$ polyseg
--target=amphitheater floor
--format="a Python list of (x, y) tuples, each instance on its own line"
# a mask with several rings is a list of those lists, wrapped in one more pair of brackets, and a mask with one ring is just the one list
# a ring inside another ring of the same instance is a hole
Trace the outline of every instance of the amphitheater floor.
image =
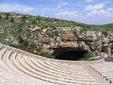
[(98, 61), (70, 61), (62, 60), (50, 59), (39, 56), (34, 55), (12, 47), (1, 44), (0, 45), (0, 85), (113, 85), (113, 62), (111, 61), (100, 60)]

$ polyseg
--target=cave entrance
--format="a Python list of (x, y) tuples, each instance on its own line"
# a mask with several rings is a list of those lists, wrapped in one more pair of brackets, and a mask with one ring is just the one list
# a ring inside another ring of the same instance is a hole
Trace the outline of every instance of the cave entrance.
[(53, 55), (54, 53), (54, 55), (56, 59), (65, 60), (80, 60), (84, 58), (84, 55), (89, 51), (81, 49), (79, 48), (80, 49), (74, 48), (58, 48), (60, 49), (55, 49)]

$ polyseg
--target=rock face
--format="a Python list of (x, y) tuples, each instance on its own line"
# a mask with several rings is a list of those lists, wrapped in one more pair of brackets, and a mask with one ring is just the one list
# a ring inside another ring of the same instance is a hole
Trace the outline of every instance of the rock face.
[(66, 33), (68, 34), (63, 34), (61, 35), (61, 39), (58, 41), (59, 43), (57, 47), (63, 47), (61, 48), (66, 47), (75, 47), (76, 46), (77, 38), (74, 34), (70, 33)]
[(112, 55), (112, 51), (111, 47), (113, 40), (113, 36), (105, 36), (102, 32), (92, 31), (86, 31), (80, 34), (76, 31), (76, 33), (74, 33), (71, 31), (67, 32), (65, 32), (59, 35), (60, 36), (55, 36), (51, 38), (52, 37), (46, 37), (38, 38), (38, 41), (43, 44), (43, 48), (48, 50), (50, 48), (79, 48), (89, 51), (89, 52), (93, 52), (95, 55), (99, 56), (103, 54), (106, 55), (110, 57)]

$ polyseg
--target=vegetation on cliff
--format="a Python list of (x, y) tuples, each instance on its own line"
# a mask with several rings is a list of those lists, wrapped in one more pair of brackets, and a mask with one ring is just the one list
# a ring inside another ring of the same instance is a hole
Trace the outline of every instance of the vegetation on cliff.
[[(113, 32), (113, 24), (97, 25), (89, 25), (72, 21), (64, 20), (57, 19), (53, 18), (46, 17), (36, 16), (27, 15), (14, 13), (5, 13), (1, 12), (0, 15), (0, 42), (6, 44), (10, 45), (32, 53), (37, 54), (44, 55), (48, 54), (48, 56), (46, 57), (52, 56), (46, 52), (42, 52), (42, 48), (40, 44), (39, 46), (40, 43), (37, 43), (38, 39), (38, 37), (42, 35), (46, 37), (47, 36), (52, 37), (59, 36), (59, 34), (61, 34), (65, 31), (61, 28), (66, 28), (73, 31), (74, 33), (74, 29), (81, 29), (81, 31), (93, 30), (96, 31), (101, 31), (106, 35), (111, 34), (112, 36)], [(47, 40), (43, 42), (47, 43), (49, 42), (49, 39), (48, 38)]]

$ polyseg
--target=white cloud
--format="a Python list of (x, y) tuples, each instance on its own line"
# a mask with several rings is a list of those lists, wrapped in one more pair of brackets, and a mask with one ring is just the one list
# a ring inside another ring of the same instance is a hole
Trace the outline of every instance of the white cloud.
[(87, 6), (85, 9), (85, 10), (89, 11), (98, 10), (96, 11), (104, 9), (105, 4), (101, 3), (100, 4), (92, 5)]
[(95, 0), (85, 0), (86, 3), (90, 3), (94, 1)]
[(106, 8), (104, 3), (99, 3), (101, 4), (91, 5), (88, 6), (84, 9), (89, 12), (87, 16), (99, 16), (100, 17), (101, 16), (106, 17), (113, 16), (113, 8)]
[(58, 17), (73, 17), (78, 15), (78, 12), (76, 11), (63, 11), (56, 14)]
[(67, 2), (62, 2), (56, 6), (58, 7), (56, 8), (61, 8), (63, 6), (67, 5), (69, 3)]
[(35, 9), (32, 7), (27, 6), (23, 5), (15, 4), (11, 4), (3, 3), (5, 4), (0, 4), (0, 11), (3, 12), (14, 12), (25, 13), (29, 13), (33, 11)]
[(72, 10), (70, 11), (61, 11), (57, 13), (56, 13), (55, 17), (61, 19), (72, 20), (77, 22), (81, 22), (85, 20), (82, 20), (85, 18), (76, 10)]
[(112, 8), (108, 8), (108, 11), (113, 12), (113, 6)]

